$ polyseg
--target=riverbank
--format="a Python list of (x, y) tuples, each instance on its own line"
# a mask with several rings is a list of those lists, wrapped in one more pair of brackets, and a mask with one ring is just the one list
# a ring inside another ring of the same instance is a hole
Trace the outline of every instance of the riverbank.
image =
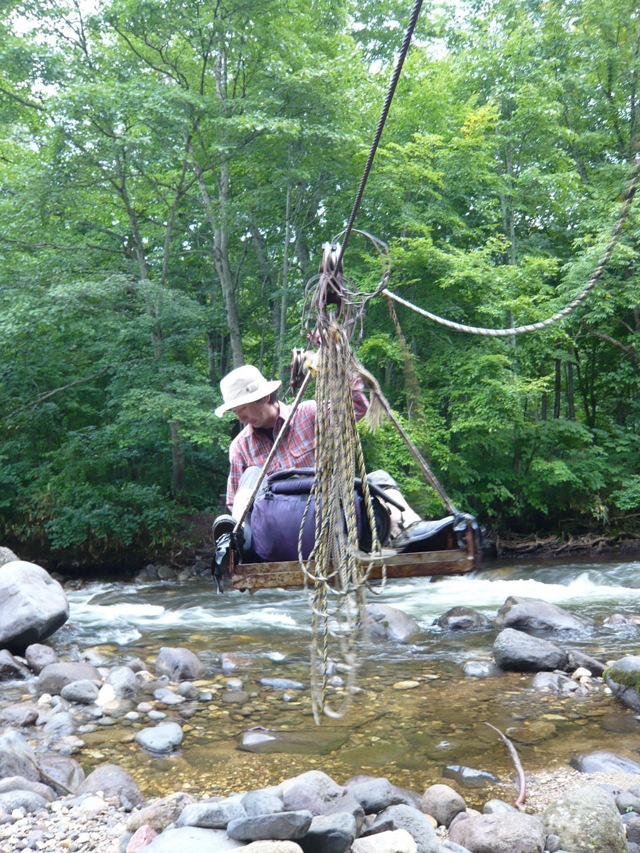
[[(34, 812), (26, 814), (24, 808), (16, 808), (11, 815), (0, 811), (0, 848), (5, 853), (60, 853), (138, 853), (146, 847), (150, 853), (156, 850), (166, 853), (173, 849), (171, 845), (161, 846), (162, 832), (172, 822), (174, 803), (186, 804), (203, 803), (202, 809), (212, 802), (202, 792), (177, 790), (165, 797), (152, 799), (133, 811), (125, 809), (113, 796), (107, 797), (101, 792), (78, 796), (68, 796), (57, 799)], [(547, 807), (567, 796), (591, 786), (602, 786), (609, 791), (625, 792), (638, 786), (640, 777), (624, 773), (580, 773), (567, 766), (527, 777), (527, 794), (524, 813), (542, 818)], [(248, 849), (239, 841), (233, 849), (261, 852), (303, 853), (307, 848), (301, 840), (302, 848), (292, 841), (277, 847), (256, 847), (257, 841)], [(438, 845), (437, 849), (464, 852), (467, 848), (450, 844), (448, 826), (431, 818)], [(219, 830), (216, 846), (204, 846), (204, 838), (202, 849), (221, 851), (231, 849)], [(499, 806), (494, 802), (487, 805), (486, 814), (496, 813)], [(368, 781), (371, 789), (384, 781), (382, 776)], [(415, 803), (421, 802), (424, 791), (414, 791)], [(200, 853), (201, 847), (188, 845), (189, 853)], [(327, 852), (346, 851), (344, 847), (326, 847)], [(513, 847), (509, 853), (518, 853), (523, 848)], [(212, 831), (209, 843), (216, 843)], [(148, 846), (155, 837), (157, 842), (152, 846)], [(236, 794), (250, 793), (239, 789)], [(468, 814), (478, 814), (472, 810)]]
[(492, 540), (495, 550), (495, 556), (500, 559), (530, 559), (551, 560), (588, 557), (595, 558), (600, 557), (631, 556), (640, 554), (640, 537), (625, 533), (615, 533), (610, 535), (595, 533), (587, 533), (580, 535), (563, 538), (558, 536), (540, 536), (514, 537), (507, 539), (497, 536)]

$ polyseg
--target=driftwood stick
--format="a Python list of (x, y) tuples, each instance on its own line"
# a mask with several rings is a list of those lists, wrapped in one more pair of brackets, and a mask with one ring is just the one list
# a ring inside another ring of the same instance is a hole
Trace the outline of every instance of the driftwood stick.
[(526, 799), (526, 781), (523, 768), (517, 752), (511, 741), (496, 727), (486, 721), (484, 724), (495, 731), (504, 742), (511, 756), (518, 775), (519, 785), (519, 791), (518, 796), (514, 804), (518, 809), (522, 810)]

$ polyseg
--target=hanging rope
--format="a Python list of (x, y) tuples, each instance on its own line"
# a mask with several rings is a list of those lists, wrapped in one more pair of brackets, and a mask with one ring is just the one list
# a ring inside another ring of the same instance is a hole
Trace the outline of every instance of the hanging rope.
[(601, 277), (609, 261), (618, 242), (627, 219), (636, 193), (640, 176), (640, 154), (635, 160), (631, 179), (621, 209), (610, 239), (592, 275), (579, 295), (562, 310), (542, 321), (527, 325), (498, 329), (470, 326), (445, 319), (415, 305), (384, 288), (380, 292), (388, 298), (441, 325), (459, 332), (494, 337), (511, 337), (515, 335), (541, 330), (551, 326), (570, 314), (585, 301)]
[[(299, 543), (299, 554), (307, 585), (311, 586), (312, 615), (311, 690), (314, 718), (318, 723), (322, 714), (332, 717), (342, 717), (348, 709), (355, 685), (358, 661), (357, 644), (365, 629), (365, 593), (373, 561), (360, 555), (358, 537), (358, 514), (365, 511), (372, 534), (372, 555), (380, 552), (372, 504), (366, 484), (366, 470), (352, 401), (350, 376), (354, 366), (348, 338), (343, 329), (325, 315), (319, 322), (320, 349), (316, 380), (316, 476), (307, 508), (315, 500), (315, 546), (306, 562), (302, 557), (302, 531)], [(327, 699), (328, 680), (332, 665), (331, 650), (333, 640), (347, 676), (345, 691), (338, 708), (332, 707)], [(357, 508), (354, 481), (357, 476), (363, 483), (363, 507)]]

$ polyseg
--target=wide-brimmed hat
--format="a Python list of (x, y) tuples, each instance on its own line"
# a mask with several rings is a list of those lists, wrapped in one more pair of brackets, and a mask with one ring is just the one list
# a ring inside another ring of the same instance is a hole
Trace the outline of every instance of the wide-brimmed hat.
[(229, 410), (261, 399), (266, 396), (271, 394), (281, 386), (281, 380), (266, 380), (258, 369), (252, 365), (245, 365), (230, 372), (220, 382), (220, 387), (224, 403), (215, 410), (215, 414), (220, 417)]

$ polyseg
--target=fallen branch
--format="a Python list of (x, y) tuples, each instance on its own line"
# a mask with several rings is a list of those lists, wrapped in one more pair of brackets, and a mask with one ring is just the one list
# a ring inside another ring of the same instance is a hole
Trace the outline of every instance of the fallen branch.
[(498, 728), (487, 722), (483, 723), (495, 731), (504, 742), (511, 756), (518, 775), (519, 785), (519, 791), (518, 796), (514, 804), (518, 809), (523, 810), (526, 797), (526, 780), (523, 768), (516, 750), (512, 743)]

